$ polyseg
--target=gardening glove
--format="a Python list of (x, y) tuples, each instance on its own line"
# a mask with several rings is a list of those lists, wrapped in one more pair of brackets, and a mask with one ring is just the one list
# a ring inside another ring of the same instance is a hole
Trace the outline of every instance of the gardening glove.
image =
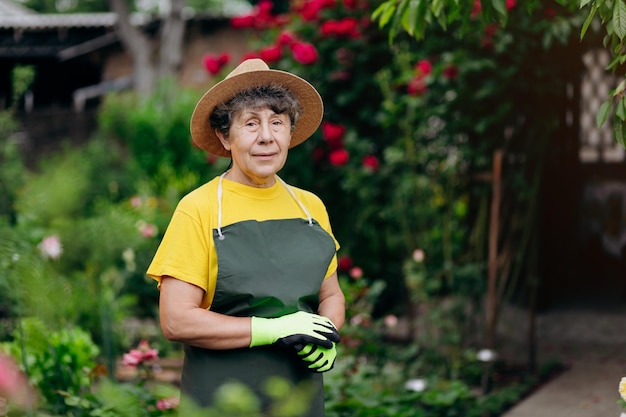
[(308, 368), (319, 373), (327, 372), (333, 368), (337, 354), (335, 342), (333, 343), (331, 348), (326, 348), (313, 344), (308, 344), (298, 351), (298, 353), (303, 361), (310, 363)]
[(275, 344), (290, 347), (298, 344), (302, 345), (313, 344), (319, 345), (328, 348), (332, 348), (333, 342), (337, 342), (340, 340), (338, 331), (334, 325), (328, 318), (314, 314), (301, 311), (276, 318), (269, 318), (251, 317), (251, 340), (250, 347)]

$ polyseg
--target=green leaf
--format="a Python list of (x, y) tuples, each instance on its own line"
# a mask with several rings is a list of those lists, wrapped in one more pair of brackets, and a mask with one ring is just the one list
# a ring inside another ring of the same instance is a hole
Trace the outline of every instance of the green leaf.
[(596, 124), (598, 128), (601, 128), (607, 120), (610, 113), (612, 100), (607, 100), (601, 105), (596, 115)]
[(581, 41), (584, 37), (598, 9), (598, 6), (594, 4), (594, 5), (591, 9), (582, 27), (580, 35), (580, 36)]
[(506, 15), (507, 13), (506, 9), (505, 0), (491, 0), (492, 5), (495, 10), (501, 15)]
[(581, 9), (591, 2), (593, 0), (581, 0), (580, 5), (580, 7)]
[(396, 8), (394, 1), (388, 1), (381, 4), (376, 8), (372, 14), (372, 20), (379, 20), (379, 27), (382, 28), (388, 24)]
[[(423, 23), (418, 21), (418, 9), (422, 0), (411, 0), (409, 3), (408, 9), (406, 13), (407, 23), (408, 25), (406, 26), (408, 34), (414, 35), (416, 27), (420, 28), (424, 26)], [(422, 31), (418, 29), (418, 33)]]
[(626, 119), (626, 108), (624, 105), (624, 100), (622, 99), (617, 102), (617, 103), (615, 107), (615, 115), (622, 121)]
[(626, 123), (616, 117), (613, 122), (613, 133), (614, 141), (623, 147), (626, 147)]
[(622, 0), (615, 0), (613, 12), (613, 24), (616, 35), (622, 40), (626, 37), (626, 3)]
[(394, 18), (392, 24), (392, 30), (396, 30), (398, 28), (402, 27), (402, 23), (406, 16), (406, 10), (412, 0), (401, 0), (397, 5), (397, 10), (396, 8)]

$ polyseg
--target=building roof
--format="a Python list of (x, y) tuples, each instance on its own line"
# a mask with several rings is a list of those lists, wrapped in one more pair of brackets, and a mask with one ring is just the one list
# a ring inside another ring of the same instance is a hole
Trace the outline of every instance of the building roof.
[[(113, 27), (117, 20), (117, 14), (109, 12), (104, 12), (100, 13), (83, 13), (61, 14), (32, 14), (0, 16), (0, 28), (7, 29), (11, 28), (16, 29), (30, 29), (35, 30), (39, 29), (62, 28), (99, 27)], [(131, 18), (133, 24), (140, 25), (147, 23), (151, 20), (149, 16), (144, 14), (134, 14)]]
[[(40, 14), (19, 4), (12, 0), (0, 0), (0, 29), (12, 29), (33, 30), (79, 28), (113, 28), (117, 21), (117, 14), (109, 12), (89, 13), (49, 14)], [(196, 14), (190, 11), (187, 18), (200, 18), (221, 19), (240, 14), (250, 9), (249, 3), (241, 0), (225, 2), (223, 10), (213, 13), (204, 13)], [(158, 19), (158, 15), (147, 13), (132, 13), (131, 18), (131, 23), (139, 27)]]
[(24, 15), (35, 14), (35, 12), (23, 6), (12, 1), (6, 0), (0, 0), (0, 17), (20, 15)]

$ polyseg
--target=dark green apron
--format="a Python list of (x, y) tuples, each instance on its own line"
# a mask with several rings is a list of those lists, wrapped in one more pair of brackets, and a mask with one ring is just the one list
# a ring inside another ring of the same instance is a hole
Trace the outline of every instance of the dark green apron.
[[(319, 301), (319, 291), (329, 264), (335, 253), (334, 239), (314, 221), (296, 198), (309, 219), (290, 219), (261, 221), (248, 220), (215, 229), (213, 235), (218, 261), (218, 272), (215, 293), (210, 310), (227, 315), (242, 317), (277, 317), (298, 311), (317, 312)], [(208, 406), (214, 403), (213, 393), (225, 383), (234, 381), (246, 384), (256, 394), (266, 410), (273, 402), (266, 394), (264, 385), (270, 377), (282, 377), (296, 386), (310, 385), (311, 405), (303, 417), (324, 417), (324, 396), (322, 375), (310, 371), (294, 351), (274, 346), (266, 346), (229, 350), (211, 350), (185, 345), (185, 357), (182, 375), (181, 391), (202, 406)], [(217, 194), (221, 199), (221, 183)]]

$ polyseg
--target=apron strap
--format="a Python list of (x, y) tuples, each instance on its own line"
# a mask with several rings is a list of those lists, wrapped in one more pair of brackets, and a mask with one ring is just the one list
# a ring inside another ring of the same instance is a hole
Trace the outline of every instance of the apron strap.
[(289, 185), (279, 177), (276, 174), (276, 177), (286, 188), (290, 194), (295, 200), (299, 205), (306, 215), (310, 226), (314, 225), (313, 224), (311, 216), (309, 212), (306, 208), (301, 202), (295, 195), (295, 194)]
[[(222, 219), (222, 201), (223, 189), (222, 184), (224, 176), (230, 171), (226, 171), (221, 175), (219, 179), (217, 191), (218, 209), (218, 216), (217, 227), (218, 239), (223, 240), (224, 236), (221, 229)], [(302, 202), (298, 199), (290, 186), (286, 182), (276, 175), (276, 177), (284, 186), (297, 203), (301, 208), (305, 214), (307, 218), (309, 225), (312, 226), (313, 224), (312, 218), (309, 212)]]

